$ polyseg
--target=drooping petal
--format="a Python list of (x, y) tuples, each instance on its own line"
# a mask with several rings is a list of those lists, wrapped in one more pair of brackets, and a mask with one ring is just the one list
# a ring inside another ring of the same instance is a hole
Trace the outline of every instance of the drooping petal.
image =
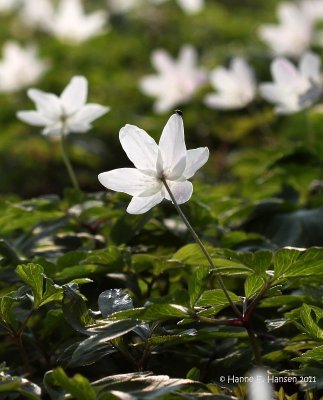
[(47, 117), (51, 119), (58, 119), (61, 115), (61, 108), (59, 99), (55, 94), (47, 93), (37, 89), (29, 89), (27, 93), (29, 98), (35, 103), (38, 111), (43, 114)]
[(97, 104), (86, 104), (69, 119), (69, 123), (74, 124), (89, 124), (106, 113), (110, 110), (110, 108)]
[[(186, 180), (187, 181), (167, 181), (167, 183), (175, 199), (178, 204), (182, 204), (186, 202), (191, 198), (193, 191), (193, 187), (192, 183)], [(168, 193), (165, 188), (165, 197), (167, 200), (171, 200), (171, 199)]]
[(137, 196), (132, 199), (127, 208), (127, 212), (131, 214), (142, 214), (148, 211), (156, 205), (160, 203), (163, 199), (164, 198), (161, 192), (162, 191), (160, 191), (155, 194), (151, 196), (139, 197)]
[(119, 137), (122, 146), (128, 157), (131, 161), (138, 169), (146, 171), (156, 172), (156, 167), (158, 152), (158, 147), (155, 141), (148, 133), (141, 129), (135, 126), (127, 124), (120, 130)]
[(88, 83), (86, 78), (82, 76), (74, 76), (65, 88), (62, 93), (60, 97), (61, 102), (64, 108), (65, 114), (70, 115), (84, 106), (86, 102), (88, 93)]
[(53, 122), (52, 121), (52, 120), (48, 118), (43, 114), (42, 114), (37, 111), (20, 111), (15, 115), (22, 121), (27, 123), (28, 124), (36, 126), (45, 126)]
[(164, 174), (167, 178), (172, 180), (176, 179), (181, 176), (185, 169), (186, 165), (186, 148), (184, 134), (184, 127), (182, 117), (176, 113), (171, 116), (168, 121), (163, 130), (159, 143), (159, 147), (161, 154), (163, 162), (163, 168)]
[(196, 172), (199, 169), (206, 163), (209, 157), (209, 149), (206, 147), (199, 147), (201, 148), (192, 149), (187, 151), (186, 158), (186, 167), (183, 176), (188, 179), (192, 177)]
[(161, 183), (152, 177), (145, 174), (134, 168), (121, 168), (99, 174), (98, 178), (101, 184), (107, 188), (119, 192), (123, 192), (133, 196), (144, 195), (148, 196), (156, 193), (161, 187)]

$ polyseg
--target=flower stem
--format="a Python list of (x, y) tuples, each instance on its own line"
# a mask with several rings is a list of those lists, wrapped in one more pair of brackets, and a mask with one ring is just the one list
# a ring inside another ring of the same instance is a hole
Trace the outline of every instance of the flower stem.
[(162, 181), (175, 207), (178, 213), (187, 227), (196, 242), (199, 246), (209, 263), (212, 269), (216, 272), (216, 276), (219, 284), (225, 295), (234, 312), (238, 318), (242, 318), (242, 314), (237, 307), (231, 298), (227, 290), (220, 274), (212, 259), (204, 245), (180, 208), (175, 199), (164, 177)]
[(75, 174), (73, 168), (66, 151), (65, 140), (65, 135), (63, 134), (62, 133), (60, 141), (62, 154), (64, 162), (66, 167), (73, 186), (76, 190), (80, 190), (80, 188)]

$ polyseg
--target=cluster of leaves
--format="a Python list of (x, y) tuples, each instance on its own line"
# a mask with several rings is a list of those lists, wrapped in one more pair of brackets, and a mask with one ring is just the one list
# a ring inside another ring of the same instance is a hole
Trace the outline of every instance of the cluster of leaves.
[(217, 270), (212, 269), (173, 211), (170, 204), (159, 207), (144, 215), (134, 216), (125, 214), (126, 196), (118, 194), (85, 194), (72, 190), (66, 190), (63, 198), (46, 196), (24, 201), (8, 197), (1, 200), (0, 240), (0, 328), (2, 358), (5, 362), (0, 373), (0, 397), (6, 399), (21, 397), (38, 399), (47, 394), (52, 399), (63, 399), (66, 395), (78, 399), (166, 399), (193, 398), (246, 399), (246, 386), (220, 382), (220, 376), (242, 376), (251, 369), (254, 361), (247, 330), (235, 317), (223, 292), (219, 288), (216, 274), (221, 273), (232, 299), (241, 311), (252, 305), (252, 324), (257, 334), (264, 363), (276, 375), (315, 377), (290, 386), (277, 386), (279, 399), (297, 398), (296, 392), (304, 390), (309, 399), (317, 399), (323, 386), (322, 342), (323, 338), (322, 317), (323, 248), (319, 247), (304, 249), (292, 247), (280, 248), (279, 229), (268, 229), (271, 222), (279, 226), (288, 246), (308, 240), (308, 245), (318, 245), (322, 234), (318, 219), (323, 211), (316, 201), (316, 207), (292, 202), (296, 189), (269, 200), (259, 199), (259, 193), (247, 200), (234, 194), (234, 184), (216, 186), (197, 185), (193, 199), (184, 210), (207, 246)]

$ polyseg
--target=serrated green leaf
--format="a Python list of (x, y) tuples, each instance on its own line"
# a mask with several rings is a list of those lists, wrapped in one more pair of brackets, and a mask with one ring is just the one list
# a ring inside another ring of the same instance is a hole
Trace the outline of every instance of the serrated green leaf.
[(33, 306), (36, 310), (40, 305), (42, 300), (43, 288), (43, 274), (44, 272), (43, 267), (37, 264), (30, 263), (28, 264), (19, 265), (16, 269), (17, 274), (24, 283), (31, 287), (33, 294), (34, 298), (34, 302)]
[[(201, 296), (197, 302), (197, 305), (202, 307), (209, 306), (224, 306), (228, 304), (229, 304), (229, 302), (227, 298), (222, 289), (214, 289), (212, 290), (208, 290), (204, 292), (203, 292)], [(235, 302), (241, 303), (241, 298), (229, 290), (228, 293), (234, 303)]]
[(317, 307), (303, 304), (300, 311), (300, 318), (305, 330), (307, 334), (315, 339), (319, 340), (323, 340), (323, 329), (319, 325), (319, 323), (322, 327), (323, 319), (323, 310)]

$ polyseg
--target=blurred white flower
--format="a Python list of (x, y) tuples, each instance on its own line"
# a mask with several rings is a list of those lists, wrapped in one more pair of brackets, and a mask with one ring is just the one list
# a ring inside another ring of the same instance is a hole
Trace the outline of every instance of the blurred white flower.
[(181, 48), (178, 60), (174, 60), (165, 50), (156, 50), (152, 53), (151, 60), (153, 65), (158, 72), (158, 75), (150, 75), (143, 78), (139, 84), (141, 89), (145, 94), (153, 97), (157, 97), (154, 107), (156, 112), (161, 113), (171, 110), (178, 105), (188, 101), (192, 97), (199, 87), (205, 83), (207, 79), (207, 73), (203, 68), (197, 67), (197, 55), (196, 51), (192, 46), (186, 45)]
[(314, 22), (318, 21), (322, 19), (323, 19), (323, 0), (302, 0), (300, 4), (300, 7), (302, 11), (308, 19)]
[[(204, 6), (204, 0), (177, 0), (178, 5), (186, 12), (190, 14), (193, 14), (198, 12), (202, 10)], [(166, 1), (167, 0), (149, 0), (152, 2), (156, 4), (162, 3)]]
[(19, 5), (19, 1), (21, 0), (0, 0), (0, 12), (8, 12), (13, 10)]
[(313, 29), (313, 24), (310, 18), (304, 13), (302, 9), (295, 4), (290, 2), (282, 2), (278, 8), (278, 16), (280, 21), (280, 25), (267, 24), (260, 27), (259, 31), (259, 35), (262, 40), (267, 43), (267, 44), (275, 54), (280, 55), (300, 56), (310, 45), (312, 39)]
[(81, 0), (60, 0), (57, 10), (53, 14), (47, 22), (47, 31), (63, 41), (74, 43), (80, 43), (103, 32), (103, 29), (106, 24), (108, 16), (106, 12), (102, 10), (99, 10), (90, 14), (86, 14), (82, 5)]
[(46, 30), (51, 22), (52, 17), (54, 14), (54, 9), (51, 0), (23, 0), (20, 12), (20, 16), (23, 21), (27, 26), (34, 27), (39, 27)]
[(268, 375), (262, 368), (257, 368), (251, 371), (250, 377), (251, 381), (248, 384), (248, 400), (273, 400), (274, 396), (273, 389), (271, 385), (268, 381)]
[(44, 92), (37, 89), (28, 89), (28, 97), (36, 104), (36, 111), (21, 111), (17, 113), (17, 117), (21, 120), (29, 124), (37, 126), (44, 126), (42, 133), (49, 136), (58, 137), (65, 135), (71, 132), (84, 133), (92, 128), (91, 123), (96, 119), (108, 112), (110, 108), (95, 104), (86, 104), (88, 92), (88, 83), (86, 78), (82, 76), (74, 76), (59, 97), (54, 94)]
[(35, 46), (31, 45), (24, 48), (17, 43), (12, 41), (7, 41), (3, 47), (3, 57), (0, 61), (0, 92), (13, 92), (29, 86), (37, 81), (44, 73), (48, 68), (47, 63), (39, 59), (37, 55), (37, 50)]
[(260, 92), (263, 97), (270, 102), (276, 104), (275, 111), (280, 114), (288, 114), (297, 112), (310, 106), (320, 97), (322, 90), (322, 83), (320, 69), (320, 60), (318, 56), (310, 52), (304, 54), (299, 63), (299, 70), (289, 61), (285, 58), (276, 58), (271, 65), (271, 71), (274, 83), (264, 83), (260, 85)]
[(215, 68), (210, 74), (210, 80), (212, 85), (217, 91), (217, 93), (208, 94), (205, 98), (205, 104), (211, 108), (222, 109), (238, 109), (244, 107), (254, 100), (257, 89), (254, 71), (248, 63), (243, 58), (236, 57), (231, 60), (228, 70), (222, 67)]
[(141, 4), (140, 0), (108, 0), (108, 4), (112, 12), (119, 13), (124, 13), (129, 11), (134, 8), (139, 4), (140, 5)]
[(188, 180), (207, 162), (209, 155), (208, 148), (199, 148), (186, 151), (183, 121), (179, 114), (174, 114), (169, 119), (163, 131), (158, 145), (144, 130), (132, 125), (127, 125), (120, 130), (119, 138), (122, 146), (128, 157), (136, 168), (121, 168), (99, 174), (98, 178), (101, 184), (107, 188), (115, 191), (127, 193), (133, 197), (127, 209), (129, 214), (140, 214), (145, 213), (164, 199), (171, 200), (161, 179), (165, 179), (178, 205), (187, 202), (191, 197), (193, 190), (192, 184)]

